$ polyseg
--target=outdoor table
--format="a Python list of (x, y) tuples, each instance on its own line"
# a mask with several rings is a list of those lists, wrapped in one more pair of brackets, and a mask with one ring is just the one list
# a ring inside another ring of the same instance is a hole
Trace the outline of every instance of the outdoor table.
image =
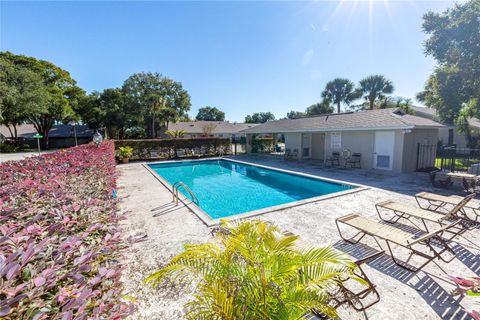
[(431, 181), (434, 186), (447, 187), (453, 184), (458, 183), (462, 186), (464, 180), (468, 182), (469, 185), (478, 185), (480, 181), (480, 176), (468, 173), (447, 172), (443, 171), (437, 171), (431, 173)]

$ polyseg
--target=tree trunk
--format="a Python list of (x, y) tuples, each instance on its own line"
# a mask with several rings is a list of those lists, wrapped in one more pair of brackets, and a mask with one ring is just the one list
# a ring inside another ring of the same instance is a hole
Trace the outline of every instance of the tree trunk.
[(369, 97), (369, 109), (372, 110), (374, 109), (374, 106), (375, 98), (372, 99), (372, 97)]
[(340, 102), (337, 102), (337, 113), (340, 113), (341, 111), (341, 106)]
[(13, 124), (14, 134), (14, 138), (17, 143), (18, 137), (16, 124)]
[(152, 138), (155, 138), (155, 117), (152, 113)]
[(6, 126), (10, 133), (10, 135), (12, 139), (15, 138), (14, 134), (11, 129), (9, 125), (7, 123)]

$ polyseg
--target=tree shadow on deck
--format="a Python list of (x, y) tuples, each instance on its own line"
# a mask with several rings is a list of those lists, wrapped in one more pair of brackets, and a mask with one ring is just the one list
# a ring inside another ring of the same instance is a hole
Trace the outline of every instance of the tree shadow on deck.
[[(435, 312), (441, 319), (450, 320), (466, 320), (472, 319), (459, 303), (463, 299), (460, 297), (454, 297), (441, 286), (438, 284), (433, 275), (421, 271), (416, 273), (404, 269), (395, 264), (389, 255), (385, 254), (368, 263), (368, 266), (392, 278), (409, 287), (415, 289), (418, 294)], [(342, 240), (332, 245), (337, 249), (342, 251), (357, 259), (367, 256), (378, 251), (366, 245), (360, 243), (356, 244), (351, 244)], [(381, 287), (381, 283), (377, 283), (377, 287)], [(404, 311), (409, 313), (409, 310)]]

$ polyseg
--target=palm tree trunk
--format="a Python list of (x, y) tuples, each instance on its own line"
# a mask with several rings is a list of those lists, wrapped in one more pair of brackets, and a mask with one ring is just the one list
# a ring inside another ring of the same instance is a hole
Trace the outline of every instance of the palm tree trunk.
[(337, 113), (340, 113), (341, 111), (341, 106), (340, 102), (337, 102)]

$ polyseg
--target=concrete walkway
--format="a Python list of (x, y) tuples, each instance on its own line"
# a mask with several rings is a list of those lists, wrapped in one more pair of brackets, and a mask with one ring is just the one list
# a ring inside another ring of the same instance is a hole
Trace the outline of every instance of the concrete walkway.
[[(0, 153), (0, 162), (13, 161), (22, 160), (26, 158), (34, 156), (38, 156), (38, 152), (19, 152), (17, 153)], [(41, 154), (48, 153), (56, 151), (57, 150), (54, 150), (50, 151), (42, 151)]]
[[(132, 319), (182, 319), (182, 305), (190, 298), (190, 288), (179, 288), (172, 285), (165, 285), (157, 289), (150, 288), (142, 282), (148, 275), (162, 267), (172, 256), (182, 251), (183, 244), (205, 242), (210, 238), (209, 229), (186, 207), (172, 207), (171, 202), (171, 193), (162, 185), (139, 163), (117, 166), (121, 174), (119, 181), (120, 208), (128, 214), (124, 224), (127, 235), (138, 237), (147, 236), (145, 241), (133, 244), (126, 256), (124, 276), (125, 294), (135, 297), (139, 306)], [(426, 174), (393, 175), (385, 172), (356, 170), (324, 169), (313, 163), (287, 162), (276, 160), (243, 156), (241, 160), (268, 165), (371, 186), (369, 190), (304, 205), (262, 215), (257, 218), (274, 222), (282, 228), (301, 236), (303, 240), (313, 246), (332, 245), (356, 258), (361, 258), (376, 250), (374, 241), (367, 241), (365, 245), (351, 245), (339, 240), (334, 218), (353, 212), (378, 220), (374, 204), (389, 199), (397, 200), (407, 204), (416, 205), (412, 195), (420, 191), (446, 192), (432, 189)], [(463, 308), (479, 308), (472, 298), (453, 297), (450, 293), (455, 287), (447, 275), (471, 277), (480, 275), (480, 249), (474, 244), (480, 244), (480, 233), (478, 229), (468, 232), (453, 246), (458, 257), (448, 264), (439, 261), (428, 265), (424, 270), (415, 274), (396, 266), (387, 254), (367, 265), (365, 269), (372, 281), (376, 284), (382, 300), (367, 311), (368, 319), (413, 319), (470, 319)], [(340, 309), (340, 319), (365, 319), (365, 315), (346, 309)], [(404, 225), (405, 230), (412, 227)]]

